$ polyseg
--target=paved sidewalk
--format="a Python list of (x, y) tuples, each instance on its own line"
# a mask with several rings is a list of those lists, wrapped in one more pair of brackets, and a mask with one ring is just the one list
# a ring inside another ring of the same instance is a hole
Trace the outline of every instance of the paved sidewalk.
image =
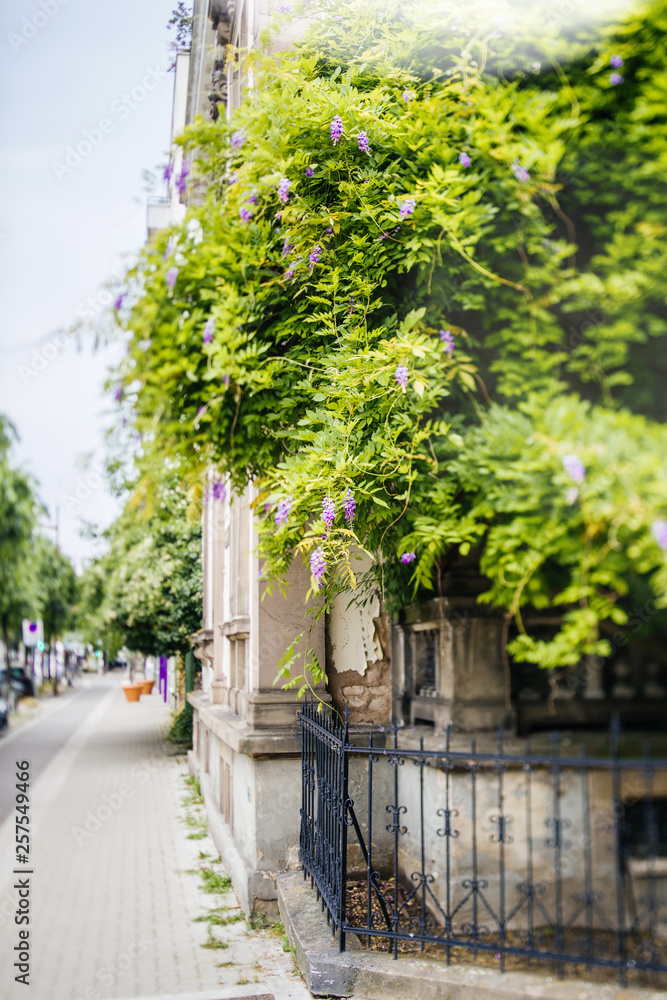
[[(14, 830), (6, 823), (0, 832), (0, 999), (69, 1000), (194, 995), (236, 985), (257, 983), (256, 994), (273, 993), (277, 1000), (304, 1000), (310, 996), (277, 936), (252, 930), (242, 921), (222, 927), (194, 920), (224, 901), (201, 891), (201, 878), (191, 872), (202, 866), (221, 872), (211, 861), (215, 850), (209, 838), (189, 839), (184, 814), (199, 815), (196, 803), (184, 808), (183, 799), (188, 793), (185, 762), (163, 738), (169, 714), (157, 694), (128, 705), (118, 685), (101, 700), (30, 790), (33, 825), (30, 943), (31, 961), (30, 986), (15, 983), (12, 969), (19, 930), (12, 917), (19, 891), (12, 888), (13, 850), (8, 850)], [(222, 941), (221, 948), (202, 947), (208, 937)], [(13, 775), (2, 774), (1, 782), (13, 782)], [(235, 900), (226, 898), (232, 915)]]

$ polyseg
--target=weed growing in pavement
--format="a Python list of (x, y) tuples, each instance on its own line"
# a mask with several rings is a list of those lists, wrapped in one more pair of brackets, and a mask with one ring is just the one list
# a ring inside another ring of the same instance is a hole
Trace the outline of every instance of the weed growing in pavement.
[(199, 853), (199, 859), (201, 860), (205, 860), (209, 859), (210, 856), (209, 856), (208, 852), (200, 850)]
[(224, 895), (231, 887), (231, 878), (214, 871), (210, 868), (202, 868), (197, 870), (197, 873), (200, 877), (202, 884), (200, 887), (205, 893), (216, 893)]
[(204, 914), (194, 918), (194, 922), (205, 922), (215, 926), (223, 926), (244, 920), (244, 914), (241, 912), (227, 916), (227, 907), (221, 909), (211, 910)]
[(192, 833), (188, 834), (187, 839), (203, 839), (207, 834), (207, 828), (205, 820), (189, 813), (185, 817), (185, 822), (189, 827), (194, 828)]
[(246, 978), (242, 976), (236, 981), (236, 985), (246, 985), (250, 983), (250, 980), (246, 979)]
[(221, 962), (217, 963), (217, 967), (221, 968), (234, 966), (236, 964), (235, 962), (230, 960), (230, 961)]
[(270, 928), (271, 933), (275, 936), (279, 938), (283, 952), (290, 953), (294, 953), (294, 949), (289, 942), (284, 925), (281, 921), (275, 921)]
[(189, 775), (184, 778), (185, 783), (190, 789), (191, 795), (194, 796), (194, 801), (200, 803), (204, 802), (201, 792), (200, 784), (198, 780), (195, 776)]
[(200, 947), (214, 950), (223, 950), (229, 947), (228, 943), (213, 936), (209, 927), (209, 933), (206, 941)]

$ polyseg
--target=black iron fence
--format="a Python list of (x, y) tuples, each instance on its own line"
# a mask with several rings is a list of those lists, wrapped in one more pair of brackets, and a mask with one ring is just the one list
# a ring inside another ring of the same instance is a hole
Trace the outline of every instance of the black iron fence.
[(618, 724), (613, 725), (602, 746), (588, 748), (554, 732), (546, 743), (507, 741), (500, 732), (488, 745), (447, 732), (435, 750), (399, 728), (352, 733), (347, 721), (319, 702), (306, 702), (301, 712), (303, 799), (301, 813), (300, 859), (344, 951), (347, 933), (355, 933), (363, 944), (398, 953), (405, 950), (441, 950), (447, 961), (475, 954), (475, 960), (504, 969), (549, 962), (560, 976), (567, 967), (596, 967), (625, 981), (630, 970), (659, 977), (667, 971), (667, 759), (652, 757), (647, 746), (620, 755)]

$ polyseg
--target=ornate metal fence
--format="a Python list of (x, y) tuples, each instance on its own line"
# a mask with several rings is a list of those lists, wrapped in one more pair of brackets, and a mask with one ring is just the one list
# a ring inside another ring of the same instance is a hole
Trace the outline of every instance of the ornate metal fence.
[(628, 972), (667, 974), (667, 759), (652, 757), (646, 745), (633, 756), (619, 753), (619, 727), (614, 724), (603, 748), (590, 749), (554, 732), (545, 746), (506, 740), (500, 732), (488, 745), (447, 732), (435, 750), (400, 729), (351, 732), (347, 720), (316, 702), (306, 702), (301, 712), (303, 796), (301, 814), (300, 858), (344, 951), (348, 932), (357, 934), (362, 943), (394, 952), (442, 946), (447, 961), (469, 955), (503, 969), (550, 962), (560, 976), (567, 967), (598, 967), (626, 981)]

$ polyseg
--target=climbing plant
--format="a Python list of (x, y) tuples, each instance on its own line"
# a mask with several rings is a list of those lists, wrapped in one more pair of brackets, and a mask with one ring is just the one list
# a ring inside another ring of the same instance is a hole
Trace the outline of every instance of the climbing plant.
[[(289, 51), (264, 52), (229, 54), (252, 85), (232, 118), (195, 122), (180, 140), (186, 157), (179, 183), (191, 191), (186, 221), (154, 238), (129, 276), (116, 316), (128, 335), (128, 352), (116, 376), (120, 409), (138, 432), (139, 495), (148, 494), (170, 469), (201, 491), (206, 480), (218, 503), (252, 480), (265, 580), (280, 583), (292, 558), (309, 560), (312, 586), (325, 609), (336, 592), (377, 590), (389, 610), (429, 594), (443, 559), (475, 552), (489, 586), (481, 598), (500, 606), (519, 628), (510, 650), (516, 658), (553, 668), (608, 649), (605, 631), (628, 622), (627, 595), (643, 587), (664, 607), (666, 596), (667, 504), (665, 405), (660, 386), (666, 329), (667, 219), (663, 188), (667, 145), (667, 4), (659, 0), (617, 22), (580, 29), (570, 39), (539, 24), (522, 33), (473, 4), (425, 10), (417, 4), (310, 3), (284, 7), (276, 27), (306, 17), (303, 38)], [(526, 634), (524, 608), (558, 608), (563, 624), (549, 643)], [(358, 580), (355, 555), (369, 553), (374, 570)]]

